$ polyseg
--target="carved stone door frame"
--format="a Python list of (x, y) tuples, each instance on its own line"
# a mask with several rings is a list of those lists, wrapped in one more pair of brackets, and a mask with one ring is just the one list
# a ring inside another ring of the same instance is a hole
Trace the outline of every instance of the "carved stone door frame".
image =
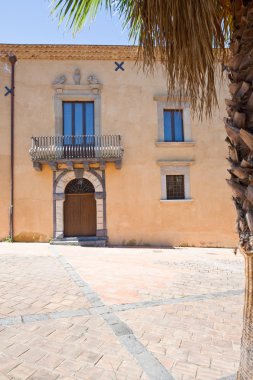
[(105, 178), (104, 171), (98, 170), (90, 170), (86, 171), (82, 169), (75, 169), (70, 171), (68, 170), (58, 171), (54, 172), (53, 187), (53, 206), (54, 211), (53, 215), (54, 221), (54, 239), (60, 239), (64, 238), (64, 210), (65, 192), (65, 188), (69, 182), (74, 179), (81, 178), (85, 178), (93, 184), (95, 190), (96, 210), (96, 222), (97, 226), (96, 235), (98, 237), (107, 237), (106, 222), (106, 206), (105, 202), (106, 198), (105, 185)]

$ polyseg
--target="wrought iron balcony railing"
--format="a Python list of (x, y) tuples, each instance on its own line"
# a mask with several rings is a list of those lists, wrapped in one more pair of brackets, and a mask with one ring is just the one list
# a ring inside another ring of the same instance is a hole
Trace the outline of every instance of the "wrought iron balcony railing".
[(123, 153), (123, 149), (121, 145), (121, 135), (78, 135), (76, 136), (50, 136), (32, 137), (32, 146), (29, 151), (30, 154), (33, 161), (43, 162), (52, 161), (78, 160), (86, 159), (90, 160), (95, 159), (103, 159), (107, 161), (121, 160)]

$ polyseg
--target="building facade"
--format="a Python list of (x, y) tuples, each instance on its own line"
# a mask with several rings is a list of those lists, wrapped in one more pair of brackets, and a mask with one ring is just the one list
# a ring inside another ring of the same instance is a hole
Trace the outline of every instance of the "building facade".
[(220, 88), (220, 108), (215, 111), (212, 119), (201, 121), (192, 117), (190, 99), (179, 100), (173, 95), (167, 96), (166, 81), (162, 68), (158, 65), (153, 75), (147, 75), (136, 63), (136, 48), (127, 46), (8, 45), (0, 45), (0, 161), (1, 183), (0, 220), (0, 240), (9, 236), (10, 180), (10, 158), (11, 92), (11, 67), (8, 56), (15, 54), (17, 61), (15, 65), (14, 164), (13, 232), (15, 241), (80, 241), (84, 244), (183, 246), (234, 246), (238, 240), (235, 231), (236, 216), (231, 199), (231, 192), (225, 183), (227, 168), (225, 135), (222, 117), (226, 114), (224, 103), (226, 89)]

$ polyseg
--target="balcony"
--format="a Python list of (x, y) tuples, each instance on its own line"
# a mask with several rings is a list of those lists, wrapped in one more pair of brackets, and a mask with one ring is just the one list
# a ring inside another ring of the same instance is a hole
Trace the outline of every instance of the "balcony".
[(114, 162), (116, 167), (120, 170), (123, 153), (123, 149), (121, 145), (121, 135), (78, 135), (76, 136), (48, 136), (32, 137), (32, 145), (29, 151), (35, 169), (40, 171), (42, 168), (42, 164), (48, 164), (53, 170), (57, 170), (59, 165), (63, 165), (72, 170), (75, 164), (82, 164), (85, 169), (89, 169), (90, 164), (98, 164), (103, 171), (106, 162)]

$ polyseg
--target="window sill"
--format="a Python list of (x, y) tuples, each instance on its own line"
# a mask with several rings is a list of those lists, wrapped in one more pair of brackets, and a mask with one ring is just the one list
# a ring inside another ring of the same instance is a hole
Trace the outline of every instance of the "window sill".
[(167, 142), (161, 141), (163, 142), (157, 141), (156, 140), (155, 145), (158, 147), (191, 147), (195, 146), (195, 142), (193, 141), (174, 142)]
[(164, 199), (160, 199), (160, 202), (163, 203), (186, 203), (193, 202), (193, 199), (191, 198), (187, 198), (189, 199), (168, 199), (170, 200)]
[[(193, 162), (195, 161), (177, 161), (157, 160), (157, 164), (161, 167), (168, 167), (168, 168), (173, 166), (176, 167), (182, 167), (189, 166), (195, 163)], [(165, 173), (168, 174), (170, 173)]]

